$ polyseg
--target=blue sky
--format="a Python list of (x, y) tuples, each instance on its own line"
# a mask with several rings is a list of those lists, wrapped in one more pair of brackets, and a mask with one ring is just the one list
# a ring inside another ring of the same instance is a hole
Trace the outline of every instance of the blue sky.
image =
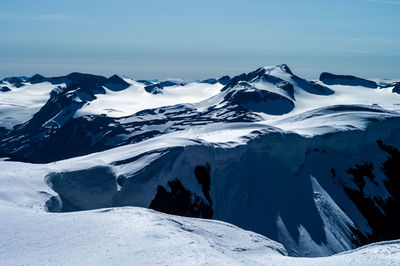
[(225, 74), (232, 75), (250, 71), (260, 66), (287, 63), (296, 74), (316, 79), (322, 71), (356, 75), (374, 78), (400, 78), (400, 0), (280, 0), (229, 0), (198, 1), (184, 0), (149, 0), (143, 1), (107, 0), (70, 0), (66, 1), (46, 0), (15, 0), (2, 2), (0, 10), (0, 77), (39, 73), (48, 76), (65, 74), (76, 71), (109, 75), (116, 73), (137, 78), (181, 78), (189, 79), (215, 77)]

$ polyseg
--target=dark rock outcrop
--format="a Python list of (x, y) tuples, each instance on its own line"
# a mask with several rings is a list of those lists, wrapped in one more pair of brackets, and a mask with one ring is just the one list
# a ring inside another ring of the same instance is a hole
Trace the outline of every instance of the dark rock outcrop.
[(161, 82), (145, 86), (145, 88), (144, 88), (148, 93), (157, 94), (161, 94), (163, 91), (164, 87), (174, 86), (179, 85), (184, 85), (184, 83), (180, 83), (171, 81), (163, 81)]
[(2, 86), (1, 88), (0, 86), (0, 92), (7, 92), (12, 90), (6, 86)]
[(207, 163), (206, 165), (199, 165), (195, 167), (194, 172), (197, 181), (202, 187), (202, 191), (208, 202), (208, 204), (199, 196), (185, 188), (179, 179), (175, 178), (174, 180), (168, 182), (170, 192), (162, 186), (158, 186), (156, 196), (151, 202), (149, 208), (166, 213), (171, 214), (191, 217), (211, 219), (213, 216), (212, 201), (209, 193), (211, 182), (210, 172), (212, 167)]
[(150, 202), (149, 208), (162, 212), (170, 214), (191, 217), (211, 219), (213, 216), (213, 211), (210, 205), (206, 204), (201, 198), (185, 188), (182, 184), (179, 179), (175, 179), (168, 182), (168, 186), (171, 191), (167, 191), (163, 186), (158, 186), (157, 193), (154, 199)]
[(243, 82), (238, 84), (240, 86), (244, 88), (240, 90), (232, 90), (224, 97), (224, 101), (228, 101), (230, 105), (237, 105), (250, 111), (258, 112), (262, 112), (267, 114), (276, 115), (280, 115), (291, 112), (294, 107), (294, 103), (289, 99), (285, 97), (275, 93), (264, 90), (259, 90), (253, 87), (247, 83)]
[(394, 86), (392, 90), (393, 93), (396, 93), (400, 94), (400, 82), (396, 82), (395, 84), (394, 82)]
[[(353, 202), (361, 213), (367, 220), (373, 232), (365, 237), (360, 238), (361, 244), (366, 244), (381, 241), (399, 239), (400, 237), (400, 207), (400, 151), (393, 147), (385, 144), (379, 139), (377, 143), (380, 149), (387, 154), (387, 160), (381, 163), (381, 167), (377, 168), (371, 163), (365, 162), (358, 164), (353, 168), (348, 169), (347, 172), (353, 176), (352, 181), (356, 186), (355, 189), (345, 185), (343, 187), (345, 192)], [(382, 182), (390, 197), (383, 198), (370, 196), (365, 187), (366, 183), (365, 178), (369, 178), (376, 187), (378, 185), (373, 172), (374, 170), (383, 172), (387, 179)]]
[(321, 74), (319, 79), (325, 84), (330, 85), (336, 85), (357, 86), (361, 86), (369, 88), (378, 88), (378, 86), (376, 82), (360, 78), (354, 76), (346, 75), (337, 75), (325, 72)]

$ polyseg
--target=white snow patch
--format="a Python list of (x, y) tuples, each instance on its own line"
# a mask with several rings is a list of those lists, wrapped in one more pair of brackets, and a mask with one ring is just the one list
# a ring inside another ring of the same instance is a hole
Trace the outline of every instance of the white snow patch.
[(223, 86), (219, 83), (214, 84), (198, 83), (189, 83), (182, 86), (180, 85), (164, 87), (162, 94), (154, 94), (146, 92), (144, 88), (146, 86), (141, 83), (131, 81), (131, 86), (124, 90), (115, 92), (105, 88), (107, 94), (101, 95), (96, 95), (97, 99), (84, 106), (76, 113), (75, 118), (84, 115), (95, 115), (105, 114), (112, 117), (122, 117), (130, 115), (142, 110), (184, 103), (195, 103), (211, 97), (219, 93)]
[(4, 127), (11, 130), (15, 125), (21, 124), (31, 119), (35, 113), (39, 111), (41, 107), (45, 104), (50, 97), (50, 92), (54, 89), (59, 86), (65, 87), (65, 84), (54, 85), (48, 82), (44, 82), (42, 83), (34, 84), (24, 83), (24, 86), (19, 88), (9, 85), (8, 86), (11, 90), (11, 91), (0, 93), (0, 127)]

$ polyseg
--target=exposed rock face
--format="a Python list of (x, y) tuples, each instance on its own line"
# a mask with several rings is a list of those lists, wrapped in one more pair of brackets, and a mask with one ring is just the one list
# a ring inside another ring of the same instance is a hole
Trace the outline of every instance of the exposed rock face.
[(163, 90), (165, 87), (176, 86), (181, 86), (185, 84), (171, 81), (163, 81), (154, 84), (150, 84), (146, 86), (144, 88), (147, 92), (155, 94), (162, 94)]
[(12, 90), (6, 86), (1, 86), (0, 88), (0, 92), (7, 92)]
[(400, 94), (400, 82), (398, 82), (394, 84), (394, 87), (392, 91), (393, 93), (397, 93)]
[[(393, 147), (385, 144), (379, 139), (377, 143), (381, 150), (387, 154), (387, 160), (382, 162), (380, 166), (376, 166), (372, 163), (364, 162), (361, 164), (356, 164), (354, 168), (350, 168), (346, 171), (353, 176), (352, 180), (356, 187), (355, 189), (344, 185), (345, 192), (354, 203), (367, 220), (373, 231), (368, 236), (361, 239), (363, 244), (386, 240), (400, 239), (400, 229), (398, 225), (400, 224), (400, 151)], [(389, 195), (385, 198), (371, 196), (366, 188), (366, 183), (365, 178), (368, 178), (377, 188), (379, 185), (375, 178), (374, 171), (381, 171), (386, 177), (383, 184)]]

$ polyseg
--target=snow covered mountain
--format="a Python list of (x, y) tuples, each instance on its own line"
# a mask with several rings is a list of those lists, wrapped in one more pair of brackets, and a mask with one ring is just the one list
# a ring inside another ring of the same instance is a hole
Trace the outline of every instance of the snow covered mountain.
[[(280, 254), (295, 256), (327, 256), (379, 241), (400, 239), (400, 180), (400, 83), (373, 81), (355, 77), (322, 73), (319, 81), (310, 81), (297, 76), (285, 65), (262, 67), (247, 74), (195, 82), (171, 81), (136, 81), (114, 75), (109, 78), (86, 74), (75, 73), (62, 77), (47, 78), (42, 76), (7, 78), (0, 82), (0, 156), (5, 158), (0, 164), (3, 170), (0, 174), (0, 201), (10, 215), (23, 219), (32, 215), (24, 209), (45, 210), (52, 212), (74, 212), (59, 217), (85, 217), (95, 223), (105, 214), (95, 209), (127, 206), (144, 207), (170, 214), (199, 218), (221, 220), (268, 237), (271, 248), (243, 244), (250, 255), (235, 263), (266, 263), (266, 258), (277, 257), (272, 263), (297, 263)], [(112, 213), (127, 212), (134, 220), (144, 216), (155, 221), (169, 216), (134, 208), (110, 209)], [(214, 228), (214, 223), (184, 218), (173, 218), (185, 228)], [(344, 262), (360, 250), (326, 259), (325, 263)], [(51, 223), (62, 223), (63, 219), (44, 218), (38, 217)], [(398, 250), (398, 242), (382, 244)], [(227, 228), (214, 230), (228, 230), (227, 235), (236, 233)], [(370, 246), (367, 250), (373, 252), (377, 246)], [(228, 256), (236, 259), (235, 251)], [(98, 226), (107, 226), (105, 221)], [(318, 263), (307, 260), (303, 263)], [(75, 213), (84, 210), (94, 211)]]
[(136, 207), (106, 208), (83, 212), (53, 213), (46, 212), (42, 205), (53, 192), (39, 176), (45, 173), (48, 166), (10, 162), (0, 162), (2, 169), (0, 183), (0, 221), (0, 265), (163, 265), (167, 264), (202, 265), (357, 265), (397, 265), (400, 254), (400, 241), (380, 242), (357, 249), (328, 257), (314, 258), (304, 258), (288, 257), (287, 252), (282, 245), (263, 236), (220, 221), (189, 218), (174, 216)]

